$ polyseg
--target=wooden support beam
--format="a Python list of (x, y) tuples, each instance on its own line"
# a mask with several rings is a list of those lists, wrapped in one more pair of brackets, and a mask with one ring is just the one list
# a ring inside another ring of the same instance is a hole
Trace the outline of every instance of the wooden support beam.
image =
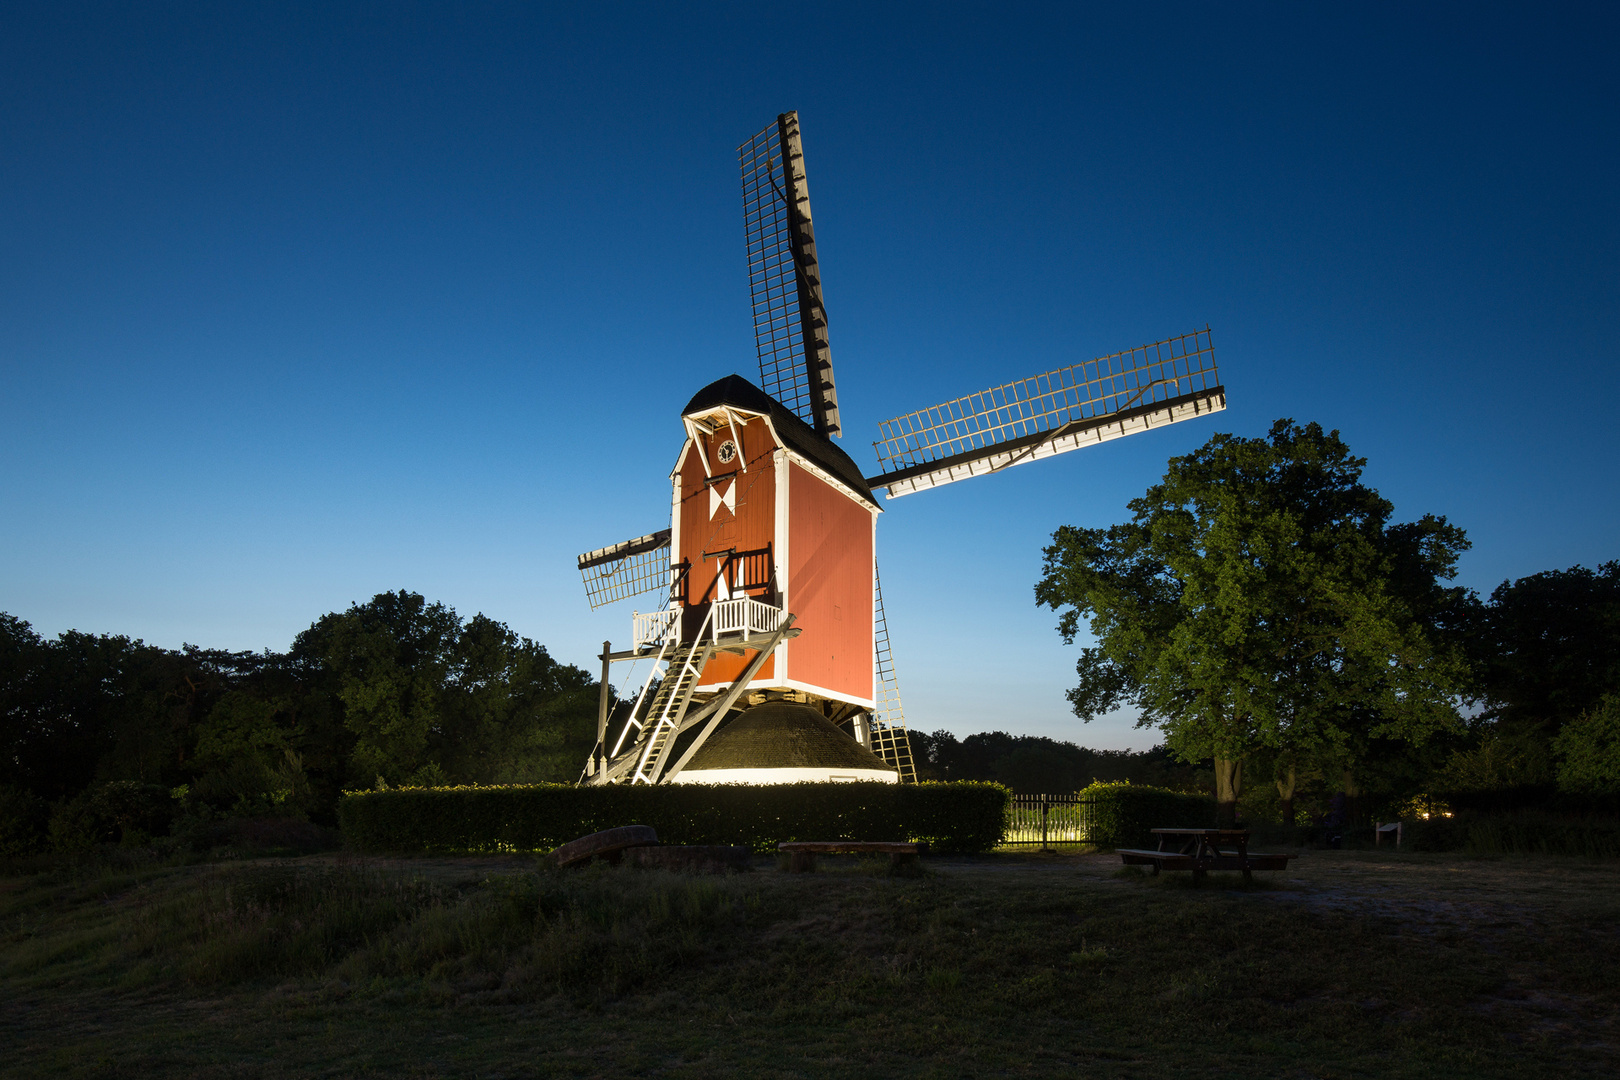
[(599, 657), (602, 662), (600, 683), (596, 747), (593, 751), (593, 775), (606, 764), (606, 754), (605, 741), (609, 704), (609, 676), (612, 652), (610, 641), (604, 641), (602, 652)]

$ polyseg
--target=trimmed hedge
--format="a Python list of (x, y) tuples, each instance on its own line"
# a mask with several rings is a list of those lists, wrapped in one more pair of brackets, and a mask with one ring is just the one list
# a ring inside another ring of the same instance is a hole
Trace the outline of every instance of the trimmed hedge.
[(773, 852), (779, 842), (794, 840), (913, 840), (926, 842), (932, 850), (969, 852), (990, 850), (1002, 840), (1008, 791), (998, 784), (967, 782), (908, 785), (845, 782), (780, 785), (738, 785), (577, 786), (558, 784), (482, 787), (412, 788), (344, 793), (338, 808), (340, 825), (348, 845), (366, 851), (443, 852), (548, 851), (565, 842), (607, 828), (636, 824), (652, 826), (665, 844), (743, 844), (758, 852)]
[(1508, 854), (1537, 853), (1609, 858), (1620, 856), (1620, 820), (1612, 817), (1574, 817), (1532, 812), (1488, 814), (1462, 812), (1452, 818), (1438, 817), (1428, 820), (1406, 820), (1404, 831), (1404, 845), (1414, 851), (1466, 851), (1477, 854)]
[(1154, 828), (1191, 828), (1213, 826), (1216, 820), (1216, 806), (1214, 797), (1188, 794), (1144, 785), (1097, 782), (1079, 792), (1081, 798), (1090, 800), (1088, 833), (1091, 842), (1106, 847), (1155, 847), (1157, 840), (1150, 831)]

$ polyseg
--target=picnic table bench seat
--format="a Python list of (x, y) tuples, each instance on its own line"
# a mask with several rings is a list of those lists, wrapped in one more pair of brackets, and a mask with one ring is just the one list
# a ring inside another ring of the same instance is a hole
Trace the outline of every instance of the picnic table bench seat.
[(1145, 849), (1123, 849), (1116, 849), (1116, 853), (1122, 856), (1123, 862), (1128, 865), (1190, 864), (1193, 860), (1193, 856), (1176, 853)]
[(914, 860), (926, 847), (924, 843), (892, 841), (791, 841), (779, 843), (778, 850), (790, 855), (788, 872), (809, 872), (815, 870), (815, 854), (889, 854), (892, 866), (899, 867)]
[[(1229, 829), (1153, 829), (1160, 838), (1160, 848), (1156, 850), (1128, 848), (1116, 849), (1124, 865), (1149, 865), (1156, 876), (1160, 870), (1190, 870), (1196, 882), (1211, 870), (1240, 870), (1246, 880), (1252, 880), (1252, 870), (1286, 870), (1290, 855), (1253, 852), (1247, 850), (1248, 831)], [(1225, 850), (1218, 845), (1224, 841), (1234, 842), (1237, 850)], [(1173, 840), (1185, 841), (1179, 850), (1166, 847)]]
[(1290, 855), (1252, 852), (1240, 856), (1236, 851), (1196, 857), (1192, 855), (1143, 849), (1117, 849), (1125, 865), (1150, 865), (1157, 869), (1230, 870), (1271, 870), (1286, 869)]

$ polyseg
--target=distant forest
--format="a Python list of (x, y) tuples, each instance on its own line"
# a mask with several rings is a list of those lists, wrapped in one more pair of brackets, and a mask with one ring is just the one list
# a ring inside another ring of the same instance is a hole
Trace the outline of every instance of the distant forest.
[(1095, 750), (1047, 737), (1010, 734), (1000, 731), (975, 734), (959, 740), (949, 731), (936, 731), (932, 735), (914, 731), (909, 734), (920, 780), (971, 780), (999, 782), (1017, 793), (1071, 793), (1096, 782), (1129, 782), (1192, 792), (1212, 791), (1213, 774), (1208, 765), (1182, 763), (1161, 745), (1146, 751)]
[[(0, 613), (0, 855), (148, 839), (226, 819), (293, 819), (331, 826), (342, 790), (382, 786), (572, 782), (594, 742), (598, 686), (588, 671), (555, 661), (544, 647), (481, 614), (465, 620), (449, 607), (400, 590), (319, 618), (282, 653), (155, 647), (127, 637), (69, 632), (47, 641), (19, 618)], [(1310, 820), (1331, 813), (1388, 813), (1443, 799), (1461, 805), (1526, 805), (1571, 795), (1611, 802), (1620, 794), (1620, 561), (1550, 572), (1506, 583), (1475, 605), (1461, 630), (1471, 665), (1461, 724), (1422, 744), (1369, 741), (1352, 780), (1326, 762), (1316, 767), (1293, 762), (1295, 795), (1284, 812), (1273, 776), (1282, 767), (1262, 753), (1245, 760), (1244, 813), (1248, 818)], [(1161, 746), (1142, 752), (1088, 750), (1069, 742), (993, 731), (961, 738), (943, 731), (911, 734), (921, 779), (998, 781), (1020, 792), (1068, 792), (1102, 779), (1191, 791), (1212, 791), (1212, 761), (1186, 762)]]
[(453, 609), (401, 590), (317, 619), (284, 653), (160, 648), (126, 637), (69, 632), (45, 641), (21, 620), (0, 613), (0, 830), (0, 845), (25, 846), (45, 838), (58, 849), (167, 830), (174, 819), (281, 817), (332, 823), (341, 790), (380, 786), (573, 781), (595, 737), (597, 685), (584, 670), (554, 661), (544, 648), (481, 614), (464, 621)]

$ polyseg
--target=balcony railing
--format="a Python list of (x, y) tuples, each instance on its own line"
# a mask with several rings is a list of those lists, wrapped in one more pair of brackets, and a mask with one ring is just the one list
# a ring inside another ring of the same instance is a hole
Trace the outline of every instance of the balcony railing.
[(712, 623), (714, 636), (738, 634), (744, 637), (773, 633), (777, 630), (784, 613), (782, 609), (746, 597), (714, 603)]
[(633, 648), (638, 651), (646, 647), (661, 645), (670, 634), (678, 636), (680, 627), (679, 618), (681, 613), (678, 608), (646, 613), (633, 612)]
[[(712, 603), (701, 634), (710, 636), (712, 640), (737, 636), (745, 638), (773, 633), (777, 630), (785, 613), (780, 608), (745, 597)], [(634, 649), (640, 650), (661, 645), (672, 636), (678, 639), (681, 632), (680, 609), (671, 609), (657, 612), (633, 614), (633, 633)]]

